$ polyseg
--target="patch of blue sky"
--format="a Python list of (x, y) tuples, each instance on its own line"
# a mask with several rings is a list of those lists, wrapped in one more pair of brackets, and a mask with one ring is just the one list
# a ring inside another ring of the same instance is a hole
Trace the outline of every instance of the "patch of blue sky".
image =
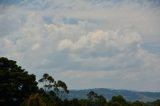
[(99, 50), (91, 52), (87, 54), (84, 55), (87, 56), (83, 58), (92, 57), (112, 57), (116, 55), (118, 55), (116, 54), (121, 52), (117, 49), (113, 47), (107, 50)]
[(152, 53), (160, 55), (160, 44), (158, 43), (159, 44), (155, 43), (146, 43), (142, 44), (142, 47), (149, 52)]
[(89, 1), (91, 4), (92, 5), (96, 7), (101, 7), (99, 8), (108, 7), (113, 7), (119, 5), (120, 5), (121, 2), (118, 0), (89, 0)]
[(78, 24), (80, 20), (75, 18), (63, 18), (63, 23), (66, 24), (71, 24), (75, 25)]
[[(126, 68), (128, 69), (129, 68), (136, 68), (134, 67), (138, 68), (142, 66), (143, 62), (140, 60), (135, 61), (131, 62), (124, 67)], [(131, 61), (133, 60), (128, 60)]]
[(14, 22), (11, 20), (7, 20), (7, 22), (5, 21), (1, 21), (0, 24), (1, 25), (0, 28), (0, 33), (1, 31), (0, 36), (5, 36), (9, 34), (18, 29), (20, 25), (19, 24), (18, 22)]
[(159, 7), (160, 5), (160, 0), (89, 0), (94, 6), (98, 6), (103, 8), (104, 7), (112, 7), (119, 6), (128, 5), (130, 7)]
[(5, 36), (10, 34), (14, 32), (15, 31), (16, 31), (26, 22), (26, 18), (25, 15), (23, 15), (17, 18), (10, 19), (4, 18), (1, 20), (0, 21), (0, 33), (1, 31), (0, 36)]
[[(160, 0), (148, 0), (148, 2), (150, 2), (152, 7), (160, 7)], [(139, 0), (139, 1), (140, 1), (141, 0)]]
[(47, 1), (49, 0), (43, 1), (45, 0), (21, 0), (20, 5), (21, 6), (22, 6), (28, 9), (35, 10), (44, 10), (49, 8), (50, 6), (49, 2)]
[(9, 5), (18, 4), (23, 0), (0, 0), (0, 5)]
[(43, 19), (46, 24), (53, 24), (54, 22), (54, 18), (50, 16), (44, 16)]

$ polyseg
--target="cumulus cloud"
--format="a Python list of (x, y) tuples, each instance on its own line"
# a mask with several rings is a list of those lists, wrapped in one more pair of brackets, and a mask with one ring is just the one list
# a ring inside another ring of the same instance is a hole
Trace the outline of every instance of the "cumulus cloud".
[[(158, 46), (160, 41), (159, 33), (160, 21), (159, 0), (147, 0), (143, 1), (139, 0), (123, 0), (119, 1), (115, 0), (61, 0), (20, 0), (2, 1), (0, 3), (0, 56), (6, 56), (11, 59), (17, 60), (20, 65), (21, 65), (31, 73), (35, 73), (38, 77), (45, 72), (52, 74), (59, 79), (66, 80), (70, 88), (76, 88), (105, 87), (144, 90), (158, 91), (160, 87), (158, 84), (159, 80), (159, 68), (160, 58), (159, 54), (160, 47)], [(144, 81), (152, 83), (152, 86), (145, 83), (142, 87)], [(94, 80), (94, 84), (90, 83)], [(84, 81), (80, 79), (86, 79)], [(79, 82), (81, 86), (78, 85)]]
[(122, 50), (126, 48), (126, 46), (128, 47), (133, 44), (135, 44), (134, 46), (138, 45), (140, 43), (141, 37), (139, 34), (131, 32), (122, 33), (115, 31), (108, 31), (108, 32), (106, 31), (98, 30), (94, 32), (89, 32), (85, 37), (85, 35), (80, 37), (78, 40), (73, 42), (67, 39), (63, 40), (59, 43), (59, 47), (60, 51), (62, 49), (66, 49), (66, 48), (70, 49), (74, 51), (75, 50), (86, 48), (90, 49), (94, 49), (98, 48), (97, 49), (101, 48), (105, 50), (105, 49), (110, 48), (117, 48), (118, 50)]

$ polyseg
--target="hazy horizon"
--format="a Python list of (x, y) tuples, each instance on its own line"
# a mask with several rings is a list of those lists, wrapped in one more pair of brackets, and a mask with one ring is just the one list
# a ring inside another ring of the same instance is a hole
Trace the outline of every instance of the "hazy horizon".
[(69, 89), (105, 88), (122, 89), (141, 91), (160, 91), (160, 0), (0, 0), (0, 57), (3, 56), (15, 60), (27, 71), (36, 75), (38, 80), (44, 73), (48, 73), (56, 79), (60, 79), (66, 82)]

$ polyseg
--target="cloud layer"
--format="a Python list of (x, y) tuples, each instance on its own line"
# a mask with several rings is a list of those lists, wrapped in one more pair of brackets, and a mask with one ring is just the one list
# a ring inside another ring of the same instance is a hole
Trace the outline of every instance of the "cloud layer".
[(159, 0), (132, 0), (134, 1), (126, 0), (49, 0), (13, 0), (2, 0), (0, 3), (0, 56), (5, 56), (11, 59), (17, 60), (20, 65), (21, 65), (31, 73), (36, 74), (38, 79), (44, 73), (46, 72), (51, 74), (57, 78), (66, 81), (67, 85), (72, 89), (91, 88), (104, 87), (122, 89), (142, 90), (149, 91), (159, 91), (160, 87), (159, 83), (160, 71), (160, 48), (159, 44), (160, 40), (160, 13)]

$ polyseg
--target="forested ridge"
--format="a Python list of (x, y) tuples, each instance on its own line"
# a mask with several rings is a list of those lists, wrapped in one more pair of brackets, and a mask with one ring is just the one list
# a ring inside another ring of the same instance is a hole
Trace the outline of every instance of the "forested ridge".
[[(36, 75), (32, 74), (30, 74), (24, 69), (21, 66), (17, 65), (17, 62), (13, 60), (9, 60), (8, 58), (4, 57), (0, 57), (0, 106), (160, 106), (160, 99), (158, 99), (152, 102), (149, 102), (145, 103), (141, 101), (133, 101), (133, 102), (125, 100), (123, 96), (120, 95), (114, 96), (109, 100), (108, 100), (102, 95), (100, 95), (93, 91), (89, 91), (86, 96), (88, 98), (84, 99), (80, 99), (76, 98), (70, 100), (66, 99), (64, 99), (65, 97), (69, 92), (67, 85), (64, 81), (54, 79), (54, 77), (46, 73), (42, 74), (42, 78), (36, 80)], [(42, 85), (40, 88), (38, 84)]]
[(78, 90), (70, 89), (70, 93), (68, 95), (67, 93), (67, 98), (71, 100), (72, 99), (76, 98), (81, 99), (87, 98), (87, 96), (86, 96), (89, 91), (93, 91), (100, 95), (103, 95), (107, 100), (111, 100), (113, 96), (117, 95), (121, 95), (122, 96), (128, 101), (134, 101), (139, 100), (145, 102), (151, 102), (156, 100), (160, 98), (160, 92), (151, 92), (147, 91), (149, 92), (130, 90), (121, 89), (105, 88), (91, 88), (93, 89), (89, 88), (91, 89), (84, 89)]

